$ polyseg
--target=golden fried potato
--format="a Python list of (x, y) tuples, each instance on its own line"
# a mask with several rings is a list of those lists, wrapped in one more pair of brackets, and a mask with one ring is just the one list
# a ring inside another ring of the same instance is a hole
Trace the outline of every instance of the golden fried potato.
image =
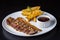
[(37, 21), (36, 18), (37, 17), (33, 18), (33, 21), (36, 22)]
[(31, 12), (22, 12), (22, 15), (27, 16), (31, 15)]
[(30, 15), (26, 17), (28, 20), (29, 21), (35, 17), (31, 14), (32, 15)]
[(36, 7), (32, 7), (31, 10), (39, 10), (40, 8), (40, 6), (34, 6)]
[(28, 21), (32, 20), (36, 22), (36, 17), (43, 14), (43, 13), (40, 9), (39, 11), (40, 7), (41, 6), (37, 6), (30, 8), (31, 7), (27, 7), (27, 9), (23, 9), (22, 11), (22, 15), (27, 16), (25, 17), (29, 20)]

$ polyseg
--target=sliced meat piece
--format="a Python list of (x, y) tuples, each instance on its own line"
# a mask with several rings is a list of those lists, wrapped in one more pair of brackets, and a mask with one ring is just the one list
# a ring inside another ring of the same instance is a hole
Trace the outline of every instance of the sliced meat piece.
[(14, 28), (16, 28), (17, 24), (13, 22), (12, 21), (10, 25)]
[(11, 22), (15, 21), (15, 19), (11, 17), (9, 17), (6, 21), (8, 25), (12, 23)]
[(18, 24), (15, 29), (18, 31), (19, 29), (20, 31), (20, 26)]
[(11, 26), (18, 31), (20, 31), (30, 35), (36, 34), (38, 31), (42, 31), (41, 30), (27, 22), (27, 21), (20, 17), (19, 17), (16, 19), (10, 17), (10, 18), (7, 19), (7, 24)]
[(32, 35), (38, 32), (38, 31), (31, 30), (28, 34)]
[(27, 33), (28, 29), (26, 28), (24, 28), (23, 31), (25, 33)]

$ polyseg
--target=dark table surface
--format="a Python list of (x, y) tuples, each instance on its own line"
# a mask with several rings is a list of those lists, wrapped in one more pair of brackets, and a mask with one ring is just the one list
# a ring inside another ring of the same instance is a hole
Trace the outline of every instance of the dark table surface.
[[(4, 0), (6, 1), (2, 0), (0, 2), (1, 6), (0, 4), (0, 40), (60, 40), (60, 26), (59, 28), (60, 24), (59, 26), (60, 20), (60, 14), (59, 10), (60, 12), (60, 7), (59, 3), (60, 3), (58, 0), (27, 0), (29, 1), (25, 0), (22, 0), (18, 1), (12, 0), (8, 1), (10, 0)], [(4, 18), (4, 17), (13, 12), (19, 11), (27, 7), (28, 6), (32, 6), (30, 7), (35, 6), (41, 6), (41, 10), (48, 12), (56, 17), (57, 21), (58, 21), (56, 27), (52, 30), (49, 32), (45, 34), (33, 37), (23, 37), (19, 36), (21, 37), (13, 35), (9, 33), (5, 30), (3, 29), (2, 25), (2, 21)]]

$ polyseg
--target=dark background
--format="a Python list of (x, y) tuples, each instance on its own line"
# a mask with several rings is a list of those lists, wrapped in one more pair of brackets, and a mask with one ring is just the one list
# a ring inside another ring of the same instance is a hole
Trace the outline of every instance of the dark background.
[[(0, 3), (0, 40), (60, 40), (60, 26), (59, 28), (60, 24), (59, 26), (60, 20), (60, 2), (57, 0), (18, 0), (20, 1), (16, 0), (18, 1), (14, 0), (1, 0)], [(4, 17), (13, 12), (19, 11), (27, 7), (28, 6), (32, 6), (30, 7), (37, 6), (41, 6), (41, 10), (48, 12), (55, 16), (58, 22), (55, 28), (51, 31), (45, 34), (33, 37), (21, 37), (13, 35), (9, 33), (2, 28), (2, 23), (1, 25), (3, 18), (4, 20)]]

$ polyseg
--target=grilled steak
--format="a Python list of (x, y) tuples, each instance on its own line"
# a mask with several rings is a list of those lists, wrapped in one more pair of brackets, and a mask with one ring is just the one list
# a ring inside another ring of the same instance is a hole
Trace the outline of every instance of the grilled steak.
[(41, 30), (27, 22), (27, 21), (20, 17), (19, 17), (16, 19), (15, 19), (11, 17), (10, 16), (7, 20), (7, 24), (11, 26), (18, 31), (20, 31), (30, 35), (34, 34), (40, 31), (41, 31)]

